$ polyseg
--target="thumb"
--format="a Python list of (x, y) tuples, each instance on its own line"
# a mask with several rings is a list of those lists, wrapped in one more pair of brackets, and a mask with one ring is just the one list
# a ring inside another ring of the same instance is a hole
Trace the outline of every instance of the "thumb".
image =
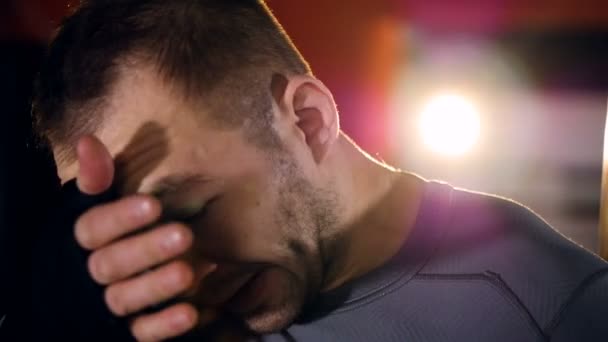
[(76, 150), (78, 159), (79, 169), (77, 179), (77, 185), (80, 191), (89, 195), (97, 195), (109, 189), (113, 181), (114, 173), (114, 163), (109, 152), (100, 140), (93, 136), (88, 135), (83, 137), (78, 141)]

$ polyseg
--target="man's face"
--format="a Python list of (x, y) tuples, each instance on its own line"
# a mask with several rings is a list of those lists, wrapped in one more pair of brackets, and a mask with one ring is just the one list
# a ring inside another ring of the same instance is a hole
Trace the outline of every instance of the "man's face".
[[(159, 79), (151, 69), (140, 68), (120, 78), (113, 90), (104, 112), (104, 122), (96, 134), (115, 157), (117, 165), (116, 181), (124, 193), (140, 192), (156, 194), (163, 205), (163, 219), (187, 222), (192, 227), (195, 238), (193, 257), (195, 268), (198, 260), (208, 260), (218, 263), (218, 270), (201, 281), (195, 302), (201, 306), (219, 307), (244, 319), (249, 328), (258, 332), (277, 330), (293, 320), (306, 300), (319, 291), (321, 285), (322, 263), (320, 255), (319, 231), (334, 222), (331, 196), (314, 185), (317, 181), (310, 163), (304, 167), (307, 159), (302, 149), (286, 146), (282, 152), (262, 149), (251, 143), (240, 129), (220, 130), (208, 120), (204, 109), (186, 103)], [(59, 167), (60, 176), (65, 180), (73, 177), (73, 167)]]

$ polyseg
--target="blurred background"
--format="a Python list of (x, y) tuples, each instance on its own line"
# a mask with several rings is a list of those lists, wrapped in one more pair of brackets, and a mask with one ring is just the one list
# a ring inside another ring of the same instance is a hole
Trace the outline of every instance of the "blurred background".
[(412, 0), (320, 0), (296, 1), (268, 0), (268, 3), (320, 78), (332, 89), (340, 110), (343, 129), (371, 154), (397, 167), (418, 173), (426, 178), (445, 180), (455, 186), (502, 195), (523, 203), (541, 215), (558, 230), (589, 249), (596, 251), (604, 132), (608, 95), (608, 1), (538, 0), (527, 1), (493, 0), (418, 1)]
[[(340, 111), (342, 128), (371, 154), (402, 169), (418, 173), (426, 178), (445, 180), (455, 186), (498, 194), (521, 202), (545, 217), (553, 226), (590, 250), (596, 250), (604, 131), (608, 93), (608, 2), (563, 0), (512, 1), (504, 0), (471, 1), (339, 0), (267, 0), (269, 5), (312, 66), (316, 75), (332, 89)], [(31, 149), (29, 111), (30, 86), (45, 45), (57, 24), (76, 2), (63, 0), (0, 0), (0, 97), (2, 104), (0, 127), (0, 220), (0, 263), (2, 268), (19, 272), (19, 261), (27, 260), (27, 247), (6, 241), (26, 241), (31, 225), (57, 188), (48, 153)], [(0, 282), (1, 293), (10, 293), (9, 285)]]

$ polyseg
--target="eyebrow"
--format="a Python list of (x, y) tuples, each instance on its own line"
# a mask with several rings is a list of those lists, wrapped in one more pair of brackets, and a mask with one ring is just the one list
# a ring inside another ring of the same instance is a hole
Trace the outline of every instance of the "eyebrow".
[(160, 198), (176, 193), (189, 186), (210, 182), (211, 180), (210, 178), (198, 173), (180, 173), (166, 176), (155, 182), (151, 189), (150, 194), (158, 198)]

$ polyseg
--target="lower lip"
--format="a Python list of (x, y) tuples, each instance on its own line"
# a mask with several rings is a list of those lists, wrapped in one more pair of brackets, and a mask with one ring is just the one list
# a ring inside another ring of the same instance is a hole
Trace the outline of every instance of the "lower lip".
[(249, 313), (256, 309), (265, 299), (271, 279), (270, 274), (272, 273), (267, 270), (263, 270), (258, 273), (241, 288), (227, 304), (227, 307), (233, 312), (238, 314)]

